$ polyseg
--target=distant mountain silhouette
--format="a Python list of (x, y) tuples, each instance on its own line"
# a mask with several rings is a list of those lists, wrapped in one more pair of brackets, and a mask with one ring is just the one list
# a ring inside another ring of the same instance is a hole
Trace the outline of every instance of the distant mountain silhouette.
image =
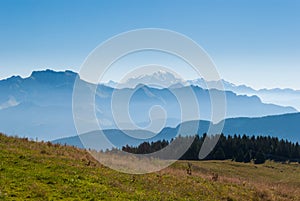
[[(238, 95), (258, 96), (264, 103), (270, 103), (285, 106), (291, 106), (295, 108), (299, 111), (300, 111), (300, 90), (286, 89), (275, 88), (273, 89), (264, 89), (256, 90), (252, 88), (245, 85), (236, 85), (231, 83), (224, 80), (222, 80), (223, 85), (225, 90), (234, 92)], [(185, 85), (191, 85), (198, 86), (202, 88), (206, 89), (206, 82), (204, 79), (200, 78), (195, 80), (190, 80), (185, 83)], [(209, 85), (213, 87), (214, 88), (218, 88), (215, 81), (208, 81)]]
[[(210, 88), (219, 89), (220, 88), (216, 81), (207, 81), (202, 78), (191, 80), (187, 80), (185, 81), (179, 78), (175, 77), (172, 73), (164, 71), (159, 71), (149, 75), (144, 75), (132, 78), (122, 83), (118, 83), (111, 81), (105, 84), (108, 86), (120, 88), (135, 88), (139, 84), (149, 85), (153, 85), (157, 88), (164, 88), (158, 86), (166, 86), (169, 88), (180, 88), (183, 86), (191, 86), (189, 85), (197, 86), (206, 90), (208, 85)], [(300, 112), (300, 90), (286, 89), (275, 88), (273, 89), (264, 89), (256, 90), (248, 86), (244, 85), (236, 85), (225, 80), (221, 80), (223, 84), (226, 91), (231, 91), (238, 95), (258, 96), (264, 103), (270, 103), (283, 106), (291, 106), (295, 108)]]
[[(300, 120), (300, 113), (296, 113), (292, 114), (270, 116), (259, 118), (236, 118), (226, 119), (223, 131), (224, 135), (241, 135), (245, 134), (249, 136), (253, 135), (258, 136), (260, 135), (277, 137), (280, 139), (287, 139), (296, 142), (300, 142), (300, 128), (299, 124)], [(191, 136), (195, 134), (188, 129), (179, 132), (180, 127), (188, 128), (196, 124), (194, 120), (189, 122), (184, 122), (176, 127), (174, 128), (165, 128), (154, 137), (147, 139), (135, 139), (125, 134), (128, 133), (141, 133), (146, 132), (141, 130), (129, 131), (124, 132), (116, 129), (103, 131), (104, 135), (117, 147), (121, 147), (127, 145), (131, 145), (136, 146), (146, 141), (153, 142), (160, 140), (170, 140), (175, 138), (177, 133), (182, 136)], [(101, 147), (102, 149), (113, 148), (108, 146), (99, 140), (99, 131), (96, 131), (81, 135), (82, 137), (76, 136), (54, 140), (53, 143), (66, 144), (76, 146), (82, 148), (91, 148), (98, 149)], [(198, 121), (197, 124), (199, 125), (197, 134), (202, 135), (203, 133), (207, 133), (209, 126), (211, 123), (207, 121)], [(80, 137), (84, 142), (87, 147), (82, 144)]]
[(151, 74), (145, 74), (133, 77), (128, 79), (123, 82), (119, 83), (111, 81), (105, 84), (108, 86), (114, 88), (135, 88), (140, 84), (156, 88), (169, 88), (170, 86), (180, 84), (181, 88), (182, 87), (184, 82), (182, 79), (167, 71), (161, 70), (157, 70), (159, 71), (154, 72)]
[[(33, 138), (37, 137), (42, 140), (51, 140), (76, 134), (76, 130), (73, 122), (72, 109), (72, 97), (74, 81), (79, 76), (71, 71), (57, 72), (50, 70), (33, 72), (30, 77), (24, 78), (16, 76), (0, 81), (0, 131), (8, 134), (15, 135), (25, 136)], [(167, 116), (165, 127), (174, 127), (181, 122), (181, 116), (180, 105), (176, 97), (172, 94), (172, 90), (178, 93), (185, 93), (187, 86), (159, 89), (139, 84), (134, 88), (128, 88), (116, 89), (100, 84), (97, 89), (96, 94), (96, 114), (102, 129), (118, 129), (118, 126), (115, 124), (111, 109), (111, 98), (113, 93), (118, 94), (122, 94), (133, 93), (129, 106), (129, 111), (132, 119), (139, 127), (144, 128), (152, 121), (149, 118), (149, 111), (155, 104), (165, 109)], [(262, 103), (260, 99), (256, 96), (240, 96), (230, 91), (226, 91), (227, 103), (227, 118), (234, 117), (260, 117), (268, 115), (291, 113), (297, 112), (294, 108)], [(200, 114), (202, 120), (209, 120), (211, 113), (209, 91), (197, 86), (190, 86), (199, 101)], [(130, 122), (121, 122), (123, 128), (127, 129), (132, 129)], [(163, 119), (158, 113), (153, 120), (159, 122)], [(185, 95), (183, 99), (188, 105), (191, 97)], [(115, 105), (122, 105), (124, 100), (120, 99), (115, 101)], [(222, 93), (218, 90), (213, 90), (213, 93)], [(118, 108), (123, 111), (124, 108)], [(92, 84), (86, 83), (87, 86)]]

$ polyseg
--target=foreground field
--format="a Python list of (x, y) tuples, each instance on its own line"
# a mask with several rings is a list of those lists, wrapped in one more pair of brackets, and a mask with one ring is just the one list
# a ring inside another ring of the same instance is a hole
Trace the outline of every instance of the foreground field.
[[(239, 163), (228, 161), (180, 161), (159, 172), (142, 175), (123, 174), (105, 167), (96, 162), (86, 151), (71, 147), (54, 145), (50, 143), (39, 143), (0, 135), (0, 200), (116, 200), (300, 200), (300, 164), (282, 164), (269, 161), (262, 165)], [(187, 174), (188, 163), (191, 163), (191, 175)]]

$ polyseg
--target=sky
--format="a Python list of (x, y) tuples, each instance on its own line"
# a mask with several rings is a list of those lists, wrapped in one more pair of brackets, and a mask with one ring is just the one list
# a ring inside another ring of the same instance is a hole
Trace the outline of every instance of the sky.
[(106, 40), (118, 34), (135, 29), (148, 28), (158, 28), (167, 29), (181, 33), (195, 41), (210, 55), (216, 66), (221, 78), (236, 84), (245, 84), (254, 88), (287, 88), (300, 89), (300, 1), (292, 0), (202, 0), (187, 1), (171, 0), (129, 0), (123, 1), (95, 0), (0, 0), (0, 80), (14, 75), (29, 76), (33, 70), (49, 69), (60, 70), (70, 69), (78, 72), (82, 63), (92, 50)]

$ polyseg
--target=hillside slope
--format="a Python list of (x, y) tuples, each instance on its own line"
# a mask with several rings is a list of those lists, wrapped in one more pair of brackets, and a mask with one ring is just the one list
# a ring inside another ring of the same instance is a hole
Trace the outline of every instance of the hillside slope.
[[(96, 162), (86, 151), (71, 147), (56, 145), (49, 143), (41, 143), (10, 137), (0, 134), (0, 200), (57, 200), (61, 199), (68, 200), (300, 200), (300, 164), (281, 164), (269, 162), (263, 165), (258, 165), (239, 163), (235, 163), (228, 161), (214, 161), (192, 162), (192, 176), (186, 173), (188, 161), (181, 161), (159, 172), (143, 175), (132, 175), (120, 173), (103, 166)], [(219, 175), (216, 181), (211, 180), (214, 173)]]

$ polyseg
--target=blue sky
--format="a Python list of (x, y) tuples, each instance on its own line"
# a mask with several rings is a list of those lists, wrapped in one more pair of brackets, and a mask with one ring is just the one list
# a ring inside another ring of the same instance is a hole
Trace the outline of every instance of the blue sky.
[(177, 1), (145, 0), (128, 1), (62, 0), (0, 0), (0, 79), (15, 75), (28, 76), (33, 70), (50, 68), (58, 70), (69, 69), (77, 71), (88, 54), (98, 45), (105, 40), (119, 33), (140, 28), (163, 28), (179, 32), (193, 39), (207, 51), (214, 61), (222, 78), (237, 84), (246, 84), (255, 88), (271, 88), (275, 87), (300, 89), (300, 1), (293, 0), (234, 0)]

